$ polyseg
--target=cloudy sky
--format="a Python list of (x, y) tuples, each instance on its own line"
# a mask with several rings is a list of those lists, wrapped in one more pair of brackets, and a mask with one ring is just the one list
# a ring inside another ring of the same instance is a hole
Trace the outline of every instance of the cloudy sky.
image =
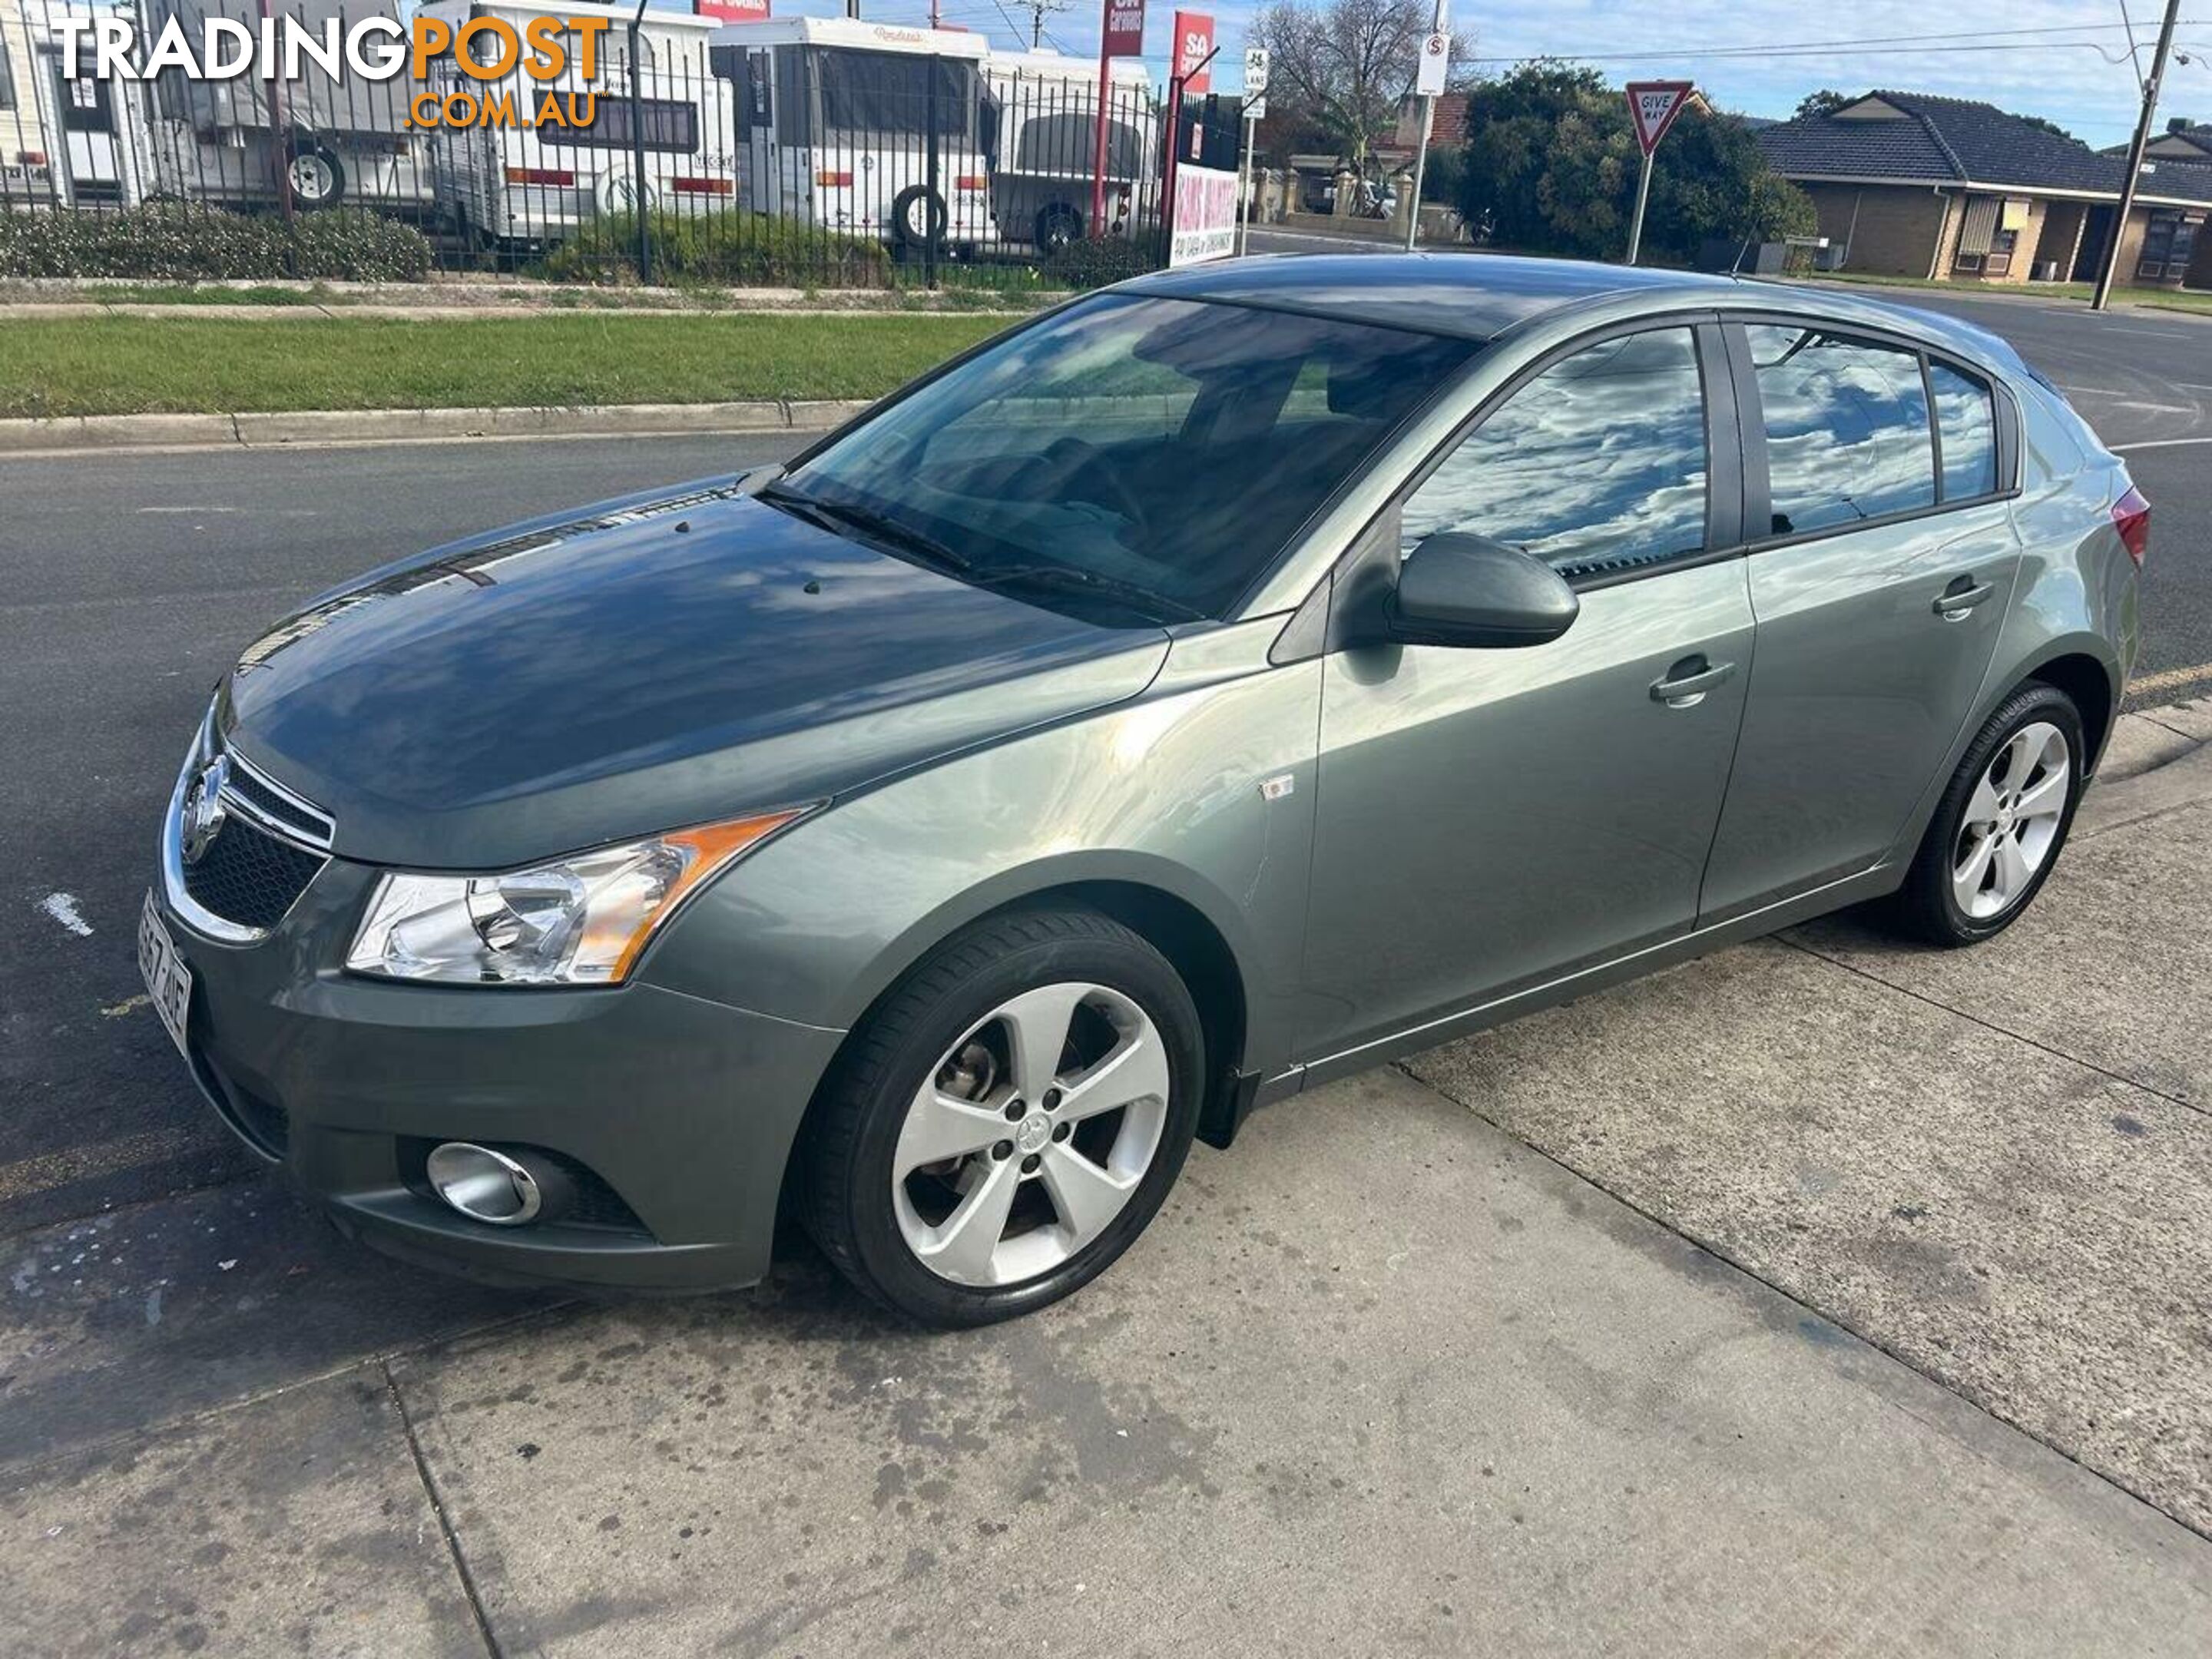
[[(1587, 55), (1611, 78), (1692, 78), (1721, 106), (1760, 115), (1787, 116), (1803, 93), (1825, 85), (1851, 91), (1884, 86), (1978, 98), (2056, 120), (2094, 146), (2120, 143), (2130, 134), (2138, 94), (2119, 0), (1855, 0), (1851, 5), (1816, 7), (1781, 0), (1461, 0), (1454, 31), (1461, 55), (1497, 68), (1536, 54)], [(2178, 40), (2203, 56), (2170, 70), (2160, 113), (2212, 122), (2212, 0), (2185, 0)], [(1028, 39), (1031, 9), (1019, 0), (939, 0), (944, 21), (986, 32), (1003, 46)], [(1096, 51), (1099, 0), (1046, 0), (1048, 40), (1072, 54)], [(1217, 0), (1212, 8), (1226, 63), (1234, 61), (1256, 6), (1249, 0)], [(930, 0), (862, 0), (864, 15), (887, 21), (926, 21)], [(1147, 37), (1156, 70), (1165, 63), (1173, 0), (1150, 0)], [(2160, 0), (2125, 0), (2145, 61), (2155, 36)], [(841, 0), (776, 0), (779, 14), (841, 15)], [(1232, 66), (1221, 85), (1233, 85), (1239, 71)]]

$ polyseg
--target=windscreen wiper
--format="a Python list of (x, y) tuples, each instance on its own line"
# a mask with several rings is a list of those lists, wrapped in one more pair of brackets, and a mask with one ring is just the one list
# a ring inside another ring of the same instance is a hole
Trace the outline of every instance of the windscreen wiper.
[(982, 567), (969, 573), (971, 580), (982, 586), (1024, 584), (1079, 587), (1124, 599), (1140, 611), (1154, 616), (1164, 609), (1176, 620), (1203, 620), (1206, 613), (1133, 582), (1071, 566), (1051, 564), (1033, 564), (998, 568)]
[(854, 531), (917, 556), (938, 568), (964, 575), (971, 573), (973, 562), (957, 550), (897, 520), (863, 506), (828, 500), (796, 489), (780, 481), (760, 490), (757, 497), (788, 509), (826, 529)]

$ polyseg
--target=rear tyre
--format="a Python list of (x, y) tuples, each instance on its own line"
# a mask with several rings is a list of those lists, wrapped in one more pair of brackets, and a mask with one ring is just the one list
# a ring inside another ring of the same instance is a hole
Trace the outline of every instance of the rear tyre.
[(942, 247), (948, 224), (947, 209), (942, 198), (923, 185), (910, 186), (894, 199), (892, 210), (893, 233), (902, 246), (919, 250), (927, 247)]
[(915, 1321), (939, 1327), (972, 1327), (1024, 1314), (1073, 1293), (1119, 1258), (1152, 1218), (1180, 1170), (1196, 1128), (1205, 1067), (1202, 1026), (1188, 991), (1171, 965), (1141, 937), (1096, 911), (1073, 908), (1012, 913), (974, 925), (933, 951), (858, 1029), (808, 1124), (798, 1186), (804, 1223), (835, 1265), (863, 1293)]
[(1992, 715), (1969, 746), (1935, 812), (1905, 884), (1891, 902), (1890, 916), (1900, 931), (1942, 947), (1976, 944), (2002, 931), (2024, 913), (2050, 874), (2064, 844), (2081, 793), (2087, 746), (2079, 712), (2063, 691), (2032, 682), (2013, 693)]

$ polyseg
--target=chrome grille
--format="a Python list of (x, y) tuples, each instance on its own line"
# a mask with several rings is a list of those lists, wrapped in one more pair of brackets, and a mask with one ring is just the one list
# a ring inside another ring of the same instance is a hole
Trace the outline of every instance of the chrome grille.
[(323, 855), (276, 838), (242, 816), (228, 817), (200, 859), (184, 864), (183, 880), (185, 894), (205, 912), (238, 927), (264, 932), (283, 919), (325, 861)]
[(229, 750), (228, 770), (223, 793), (227, 804), (242, 809), (246, 815), (259, 820), (265, 827), (327, 851), (334, 835), (334, 823), (330, 816), (259, 772), (234, 750)]
[[(283, 918), (327, 861), (335, 829), (331, 816), (232, 753), (223, 751), (211, 709), (179, 775), (164, 825), (161, 850), (163, 889), (170, 908), (185, 924), (206, 937), (234, 945), (255, 943)], [(195, 805), (195, 786), (219, 779), (218, 814), (201, 813)], [(189, 811), (196, 820), (188, 858), (185, 818)]]

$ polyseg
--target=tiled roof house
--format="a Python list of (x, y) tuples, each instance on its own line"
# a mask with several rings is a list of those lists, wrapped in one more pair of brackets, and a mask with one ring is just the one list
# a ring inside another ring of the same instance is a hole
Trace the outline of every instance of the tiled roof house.
[[(1880, 274), (1975, 278), (1996, 283), (2085, 279), (2094, 274), (2112, 234), (2125, 162), (1984, 102), (1878, 89), (1832, 111), (1766, 127), (1757, 135), (1771, 167), (1808, 191), (1819, 214), (1820, 233), (1842, 249), (1842, 268)], [(2134, 210), (2120, 239), (2120, 274), (2125, 283), (2177, 285), (2187, 279), (2212, 287), (2212, 234), (2198, 235), (2212, 202), (2212, 150), (2202, 163), (2164, 151), (2148, 162)]]

